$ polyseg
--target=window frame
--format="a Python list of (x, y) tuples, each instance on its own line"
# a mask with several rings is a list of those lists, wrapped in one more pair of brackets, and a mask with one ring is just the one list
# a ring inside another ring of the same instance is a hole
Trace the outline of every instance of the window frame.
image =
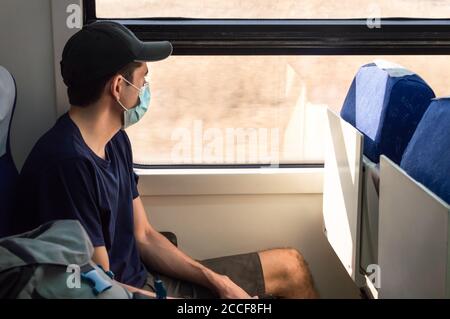
[(84, 24), (99, 20), (112, 20), (122, 23), (135, 33), (140, 40), (147, 41), (169, 40), (173, 45), (173, 55), (443, 55), (450, 54), (450, 19), (380, 18), (381, 28), (368, 28), (366, 19), (207, 19), (161, 18), (117, 19), (99, 19), (96, 15), (95, 0), (84, 0)]
[[(173, 46), (173, 55), (288, 55), (450, 55), (450, 19), (380, 18), (381, 28), (368, 28), (366, 19), (198, 19), (172, 18), (102, 19), (96, 17), (96, 0), (83, 0), (83, 24), (104, 20), (112, 20), (123, 24), (136, 34), (141, 41), (154, 41), (169, 40)], [(245, 168), (271, 167), (271, 164), (174, 164), (152, 165), (134, 164), (135, 168), (143, 169), (206, 168)], [(323, 168), (323, 163), (315, 164), (278, 164), (279, 168)]]

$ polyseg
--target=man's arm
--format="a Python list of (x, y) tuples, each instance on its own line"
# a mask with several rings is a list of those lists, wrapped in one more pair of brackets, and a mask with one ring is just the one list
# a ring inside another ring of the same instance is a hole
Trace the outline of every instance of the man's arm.
[(247, 293), (233, 282), (226, 276), (214, 272), (188, 256), (175, 246), (171, 242), (152, 227), (148, 221), (143, 204), (139, 196), (133, 200), (135, 236), (141, 257), (146, 265), (150, 268), (162, 274), (198, 284), (204, 286), (217, 293), (220, 298), (251, 298)]
[[(99, 247), (95, 247), (94, 249), (94, 253), (92, 259), (96, 264), (102, 266), (105, 271), (106, 271), (110, 270), (109, 259), (106, 248), (105, 246), (101, 246)], [(118, 282), (118, 283), (132, 293), (138, 292), (151, 298), (156, 298), (156, 297), (155, 293), (136, 288), (136, 287), (131, 286)]]

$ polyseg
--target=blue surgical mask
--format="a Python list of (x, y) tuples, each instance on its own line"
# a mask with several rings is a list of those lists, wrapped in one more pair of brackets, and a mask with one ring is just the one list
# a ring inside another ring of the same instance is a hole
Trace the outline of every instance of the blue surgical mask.
[(118, 99), (117, 101), (124, 110), (123, 120), (123, 124), (122, 129), (125, 129), (132, 125), (136, 123), (143, 117), (146, 112), (148, 108), (150, 103), (151, 95), (148, 83), (145, 83), (143, 87), (140, 89), (124, 78), (125, 81), (136, 89), (140, 91), (139, 96), (139, 104), (133, 108), (127, 109)]

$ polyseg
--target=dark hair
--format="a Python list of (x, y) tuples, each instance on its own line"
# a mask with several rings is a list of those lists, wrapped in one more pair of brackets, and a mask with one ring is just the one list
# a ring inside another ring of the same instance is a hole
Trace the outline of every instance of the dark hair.
[(128, 81), (133, 82), (133, 76), (134, 72), (137, 68), (141, 66), (142, 62), (131, 62), (117, 72), (107, 77), (78, 86), (72, 86), (67, 88), (67, 92), (70, 104), (83, 107), (87, 106), (99, 100), (107, 82), (114, 76), (117, 74), (120, 74), (125, 77)]

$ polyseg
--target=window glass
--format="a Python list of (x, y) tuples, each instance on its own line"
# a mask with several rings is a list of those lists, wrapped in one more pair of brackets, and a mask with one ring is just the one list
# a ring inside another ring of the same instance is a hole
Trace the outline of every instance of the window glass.
[(327, 107), (339, 112), (352, 81), (360, 66), (378, 59), (384, 59), (402, 65), (420, 75), (433, 89), (438, 96), (450, 95), (449, 56), (172, 56), (165, 60), (148, 64), (150, 76), (151, 101), (149, 110), (141, 121), (127, 130), (132, 143), (135, 164), (187, 164), (322, 163), (324, 130), (326, 123), (325, 111)]
[(160, 17), (207, 18), (213, 19), (220, 18), (253, 19), (326, 19), (333, 18), (400, 17), (423, 18), (450, 18), (450, 0), (316, 0), (281, 0), (277, 1), (271, 0), (135, 0), (131, 1), (115, 0), (96, 0), (97, 17), (102, 18), (127, 18)]

